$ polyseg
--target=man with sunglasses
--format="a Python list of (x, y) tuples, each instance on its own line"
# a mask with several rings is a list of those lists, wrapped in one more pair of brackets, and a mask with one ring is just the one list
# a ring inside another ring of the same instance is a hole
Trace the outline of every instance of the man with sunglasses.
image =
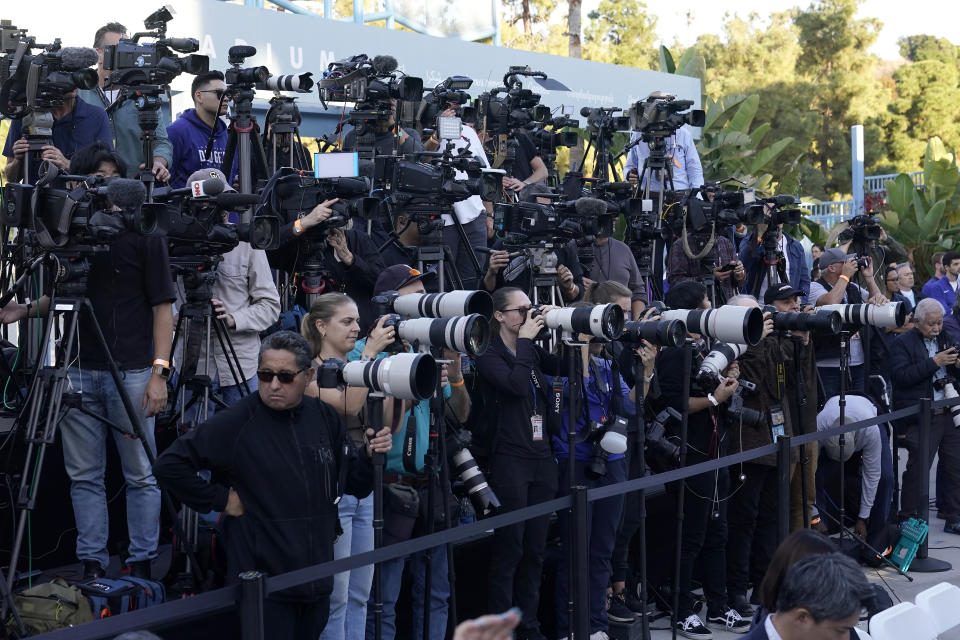
[[(195, 76), (190, 87), (195, 108), (184, 111), (167, 129), (167, 134), (173, 146), (173, 165), (169, 184), (175, 188), (185, 187), (188, 176), (196, 171), (205, 168), (218, 168), (229, 174), (231, 185), (236, 172), (232, 166), (229, 171), (221, 167), (228, 137), (227, 124), (220, 118), (227, 113), (229, 101), (225, 96), (226, 88), (222, 71), (210, 71)], [(212, 150), (208, 158), (207, 148), (212, 130), (215, 131)]]
[[(198, 511), (223, 511), (228, 563), (228, 582), (237, 583), (241, 572), (256, 571), (274, 575), (333, 560), (333, 543), (338, 532), (337, 503), (344, 492), (362, 498), (373, 490), (371, 452), (388, 453), (392, 442), (389, 428), (366, 430), (367, 450), (356, 452), (337, 413), (329, 404), (303, 394), (314, 375), (311, 347), (305, 338), (288, 330), (269, 335), (261, 346), (258, 369), (259, 389), (174, 442), (158, 459), (153, 468), (158, 481), (178, 499)], [(316, 640), (326, 623), (333, 580), (332, 576), (269, 595), (264, 602), (264, 622), (272, 637)], [(205, 482), (197, 473), (204, 468), (211, 471), (210, 483)]]

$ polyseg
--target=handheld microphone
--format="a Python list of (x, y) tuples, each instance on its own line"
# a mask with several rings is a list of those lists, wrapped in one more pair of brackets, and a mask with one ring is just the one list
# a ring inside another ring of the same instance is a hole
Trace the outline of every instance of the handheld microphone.
[(205, 196), (213, 196), (223, 193), (225, 187), (222, 181), (216, 178), (209, 178), (202, 181), (193, 181), (186, 186), (181, 188), (174, 189), (166, 187), (160, 188), (154, 190), (154, 199), (162, 202), (180, 196), (189, 196), (193, 198), (197, 198)]

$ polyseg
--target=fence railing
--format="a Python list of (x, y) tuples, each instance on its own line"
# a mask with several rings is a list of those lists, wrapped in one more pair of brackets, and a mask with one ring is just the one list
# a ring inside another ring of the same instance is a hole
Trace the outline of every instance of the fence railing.
[[(826, 229), (828, 229), (853, 215), (854, 200), (846, 200), (842, 201), (830, 201), (818, 203), (802, 203), (801, 207), (808, 211), (808, 217), (818, 223)], [(865, 194), (884, 194), (886, 189), (885, 183), (889, 180), (893, 180), (900, 174), (880, 174), (865, 177)], [(924, 188), (924, 171), (907, 172), (916, 188)]]
[[(534, 505), (357, 555), (308, 567), (271, 577), (257, 575), (246, 581), (192, 597), (46, 634), (48, 640), (97, 640), (140, 629), (159, 630), (203, 617), (234, 610), (238, 612), (242, 621), (255, 621), (243, 628), (243, 640), (261, 640), (265, 637), (262, 625), (263, 599), (273, 593), (354, 569), (403, 557), (442, 545), (468, 540), (494, 529), (512, 525), (572, 507), (585, 492), (587, 502), (652, 488), (773, 454), (777, 455), (778, 483), (778, 535), (781, 541), (789, 532), (790, 449), (841, 434), (918, 415), (921, 453), (929, 450), (923, 440), (928, 437), (933, 409), (960, 404), (960, 398), (935, 402), (924, 398), (919, 404), (872, 418), (803, 435), (781, 437), (776, 443), (661, 473), (587, 490)], [(587, 509), (576, 509), (574, 515), (579, 527), (586, 527)], [(581, 548), (583, 558), (571, 558), (571, 562), (585, 562), (590, 549)], [(922, 492), (929, 493), (929, 474), (925, 474)], [(927, 558), (927, 546), (925, 542), (916, 557)], [(928, 496), (921, 495), (917, 504), (928, 505)], [(919, 517), (928, 521), (929, 512), (920, 512)]]

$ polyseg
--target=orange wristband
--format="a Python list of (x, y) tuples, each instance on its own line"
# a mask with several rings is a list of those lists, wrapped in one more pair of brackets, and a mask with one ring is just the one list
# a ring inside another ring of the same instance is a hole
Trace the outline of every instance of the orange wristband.
[(456, 382), (450, 381), (448, 379), (448, 384), (452, 387), (459, 387), (464, 385), (465, 381), (466, 380), (462, 379)]
[(850, 281), (850, 278), (844, 274), (842, 274), (838, 276), (838, 279), (844, 279), (849, 285)]
[(296, 235), (300, 235), (304, 233), (304, 231), (301, 220), (297, 218), (293, 224), (294, 230)]

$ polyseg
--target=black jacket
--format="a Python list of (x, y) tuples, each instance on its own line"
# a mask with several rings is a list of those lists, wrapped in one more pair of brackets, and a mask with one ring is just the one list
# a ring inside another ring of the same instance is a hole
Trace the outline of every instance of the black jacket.
[[(334, 501), (342, 492), (364, 498), (372, 489), (372, 465), (367, 454), (358, 454), (346, 435), (344, 425), (332, 407), (315, 398), (304, 397), (300, 407), (279, 412), (264, 405), (258, 393), (252, 393), (174, 442), (155, 462), (153, 472), (161, 486), (196, 511), (224, 511), (231, 486), (238, 494), (244, 506), (244, 516), (224, 518), (229, 580), (236, 581), (240, 572), (254, 569), (276, 575), (333, 559), (333, 543), (336, 536), (338, 512)], [(275, 597), (279, 600), (310, 602), (329, 595), (334, 580), (330, 577), (283, 591)], [(213, 474), (209, 485), (196, 474), (199, 470), (208, 469)], [(343, 487), (338, 487), (340, 478), (344, 478)]]
[[(914, 328), (897, 337), (893, 344), (891, 355), (894, 410), (902, 409), (919, 403), (922, 397), (933, 399), (934, 395), (932, 380), (938, 367), (929, 355), (922, 335), (918, 329)], [(945, 347), (946, 337), (942, 332), (938, 338), (938, 352)], [(903, 420), (898, 427), (916, 423), (916, 417), (912, 416)], [(950, 367), (947, 375), (956, 375), (956, 368)]]

